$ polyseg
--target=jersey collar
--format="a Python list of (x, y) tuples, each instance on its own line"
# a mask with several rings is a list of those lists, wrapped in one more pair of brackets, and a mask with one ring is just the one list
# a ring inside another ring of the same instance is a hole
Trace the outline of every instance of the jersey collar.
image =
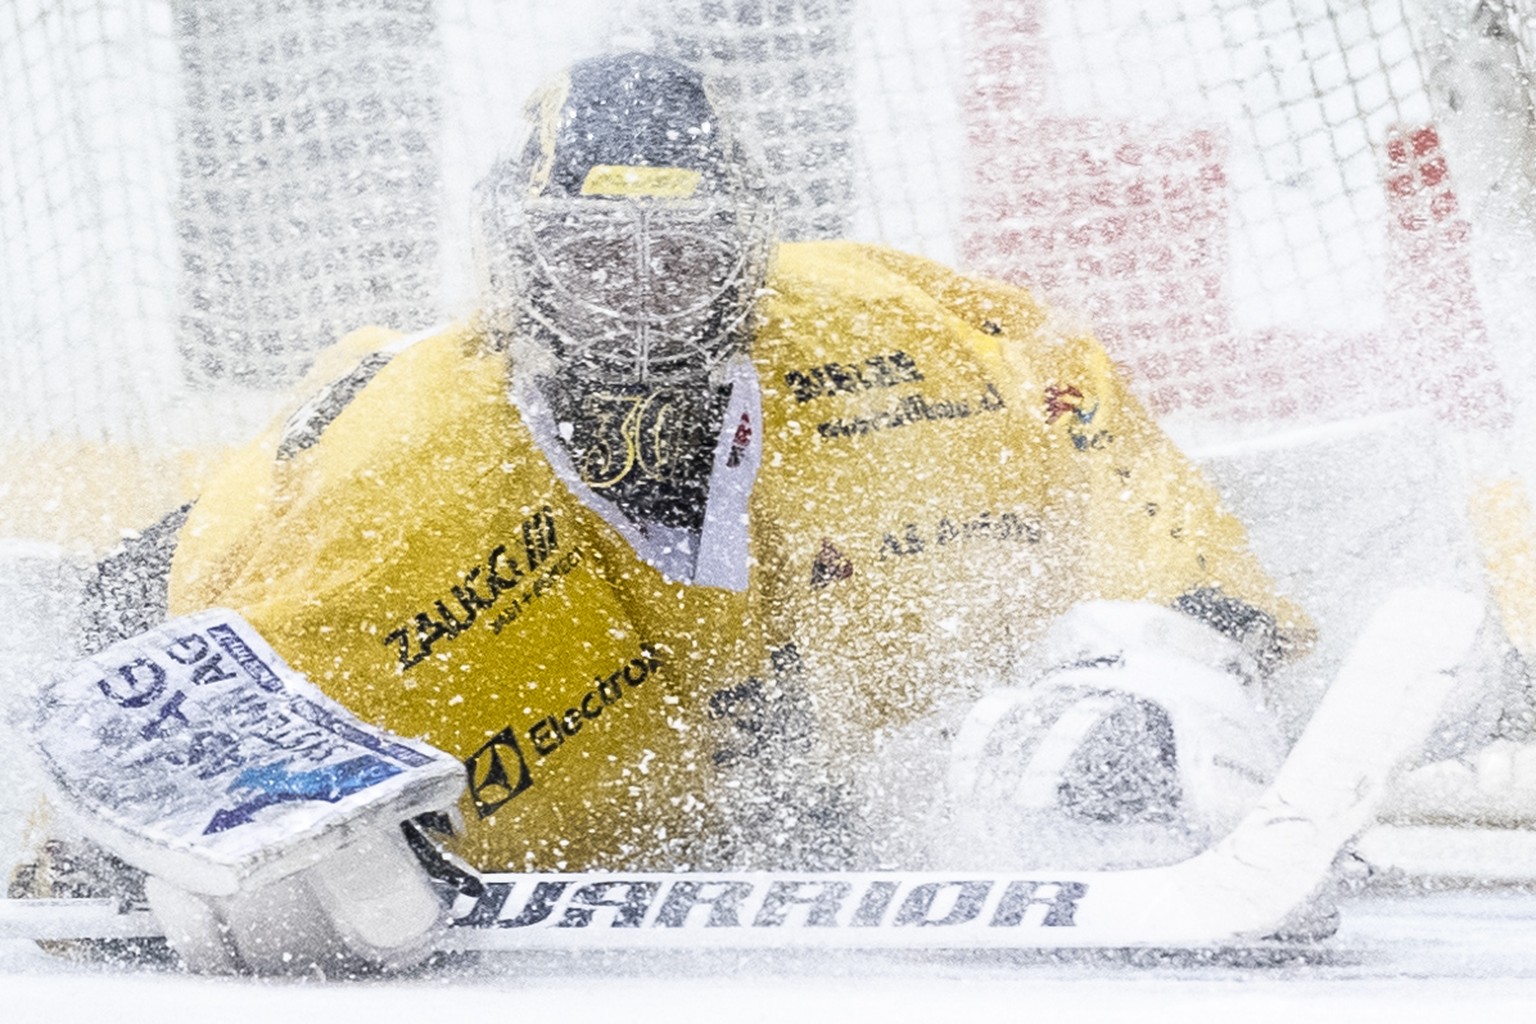
[(569, 491), (616, 530), (643, 561), (672, 581), (739, 591), (747, 589), (749, 570), (749, 498), (761, 464), (762, 434), (761, 389), (755, 367), (746, 355), (736, 355), (723, 366), (723, 382), (731, 391), (715, 447), (702, 528), (697, 531), (632, 520), (613, 502), (597, 494), (580, 477), (559, 434), (557, 423), (531, 375), (513, 373), (508, 396), (531, 430), (536, 445)]

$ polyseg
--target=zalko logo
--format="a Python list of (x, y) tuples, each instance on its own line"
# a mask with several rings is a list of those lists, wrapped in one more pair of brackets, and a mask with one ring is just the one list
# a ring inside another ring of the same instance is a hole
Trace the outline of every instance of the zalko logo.
[[(547, 506), (521, 522), (519, 543), (496, 545), (480, 562), (461, 574), (461, 583), (449, 588), (449, 594), (387, 634), (382, 643), (396, 648), (401, 671), (409, 670), (431, 655), (435, 644), (454, 639), (472, 627), (483, 613), (496, 608), (506, 593), (517, 589), (537, 574), (536, 586), (546, 578), (540, 571), (551, 561), (559, 547), (553, 511)], [(571, 569), (576, 551), (547, 569), (560, 574)], [(499, 631), (502, 617), (491, 622), (493, 631)]]
[(478, 886), (460, 886), (450, 914), (460, 927), (502, 928), (707, 929), (893, 929), (926, 928), (973, 932), (1023, 928), (1070, 928), (1090, 886), (1084, 882), (999, 878), (950, 879), (893, 875), (759, 876), (715, 876), (702, 874), (653, 876), (555, 876), (479, 875)]

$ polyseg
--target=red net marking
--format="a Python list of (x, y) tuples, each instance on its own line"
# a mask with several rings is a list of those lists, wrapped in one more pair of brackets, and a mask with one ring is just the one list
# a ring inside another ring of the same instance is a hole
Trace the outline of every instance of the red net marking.
[(1508, 426), (1511, 413), (1509, 398), (1497, 374), (1492, 345), (1477, 296), (1473, 274), (1470, 224), (1461, 216), (1438, 133), (1432, 125), (1394, 128), (1386, 141), (1386, 191), (1390, 213), (1388, 223), (1388, 282), (1389, 314), (1394, 334), (1402, 339), (1403, 353), (1396, 363), (1405, 374), (1398, 384), (1414, 404), (1428, 405), (1457, 427), (1499, 429)]
[(1229, 289), (1227, 142), (1221, 131), (1159, 122), (1051, 116), (1041, 111), (1049, 67), (1038, 1), (975, 0), (972, 10), (979, 50), (965, 111), (973, 159), (963, 210), (960, 258), (972, 270), (1016, 283), (1088, 316), (1102, 342), (1155, 415), (1184, 412), (1211, 422), (1316, 423), (1400, 408), (1429, 407), (1457, 426), (1500, 426), (1509, 412), (1473, 281), (1469, 224), (1460, 216), (1438, 135), (1429, 125), (1394, 129), (1386, 141), (1387, 316), (1380, 331), (1356, 332), (1280, 328), (1251, 332), (1235, 331)]
[[(1087, 315), (1111, 353), (1144, 383), (1149, 400), (1159, 412), (1170, 411), (1170, 383), (1197, 380), (1209, 363), (1211, 342), (1231, 334), (1225, 280), (1227, 262), (1226, 194), (1221, 137), (1207, 130), (1169, 130), (1156, 125), (1081, 118), (1041, 118), (1029, 121), (995, 121), (986, 127), (987, 139), (972, 139), (980, 151), (965, 208), (961, 258), (972, 269), (1021, 284)], [(1218, 383), (1206, 377), (1180, 400), (1202, 406), (1214, 399)]]

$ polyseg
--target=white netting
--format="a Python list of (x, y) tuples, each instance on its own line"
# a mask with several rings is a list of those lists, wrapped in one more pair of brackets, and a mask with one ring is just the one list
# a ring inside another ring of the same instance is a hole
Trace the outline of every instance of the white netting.
[(196, 384), (263, 383), (292, 377), (318, 348), (361, 322), (408, 328), (438, 317), (441, 95), (436, 83), (443, 56), (433, 0), (337, 0), (333, 2), (181, 0), (173, 5), (183, 93), (177, 120), (179, 182), (175, 207), (180, 266), (178, 349), (185, 372)]
[[(1449, 413), (1454, 400), (1440, 380), (1495, 390), (1498, 383), (1470, 276), (1467, 238), (1433, 121), (1430, 96), (1403, 0), (1340, 4), (1311, 0), (1170, 0), (1144, 4), (1007, 2), (977, 4), (983, 49), (969, 112), (979, 146), (968, 204), (964, 255), (974, 266), (1043, 290), (1088, 313), (1116, 357), (1129, 364), (1156, 412), (1213, 423), (1318, 421), (1404, 405), (1437, 404)], [(1434, 316), (1423, 314), (1426, 293), (1439, 294)]]
[(740, 132), (758, 138), (768, 174), (779, 187), (782, 231), (787, 240), (846, 236), (853, 202), (852, 159), (855, 118), (852, 75), (853, 0), (767, 0), (751, 3), (723, 3), (718, 0), (664, 0), (641, 8), (642, 23), (655, 25), (658, 51), (698, 67), (707, 74), (718, 97), (735, 109)]
[(79, 1), (60, 4), (22, 1), (0, 12), (0, 248), (0, 430), (6, 436), (153, 439), (163, 413), (162, 382), (178, 375), (174, 344), (176, 244), (171, 204), (175, 171), (174, 123), (179, 93), (169, 8), (162, 0)]
[[(1343, 404), (1451, 404), (1446, 388), (1498, 389), (1472, 283), (1467, 208), (1437, 169), (1430, 67), (1409, 0), (828, 0), (500, 0), (15, 0), (0, 26), (0, 427), (8, 438), (99, 440), (175, 448), (240, 434), (316, 349), (349, 326), (375, 321), (406, 329), (465, 312), (474, 302), (467, 226), (469, 189), (495, 154), (518, 142), (523, 101), (536, 84), (574, 59), (620, 46), (648, 46), (704, 65), (770, 167), (794, 238), (851, 233), (1029, 284), (1088, 314), (1158, 412), (1200, 424), (1330, 418)], [(1455, 386), (1403, 381), (1404, 349), (1429, 352), (1413, 371)], [(1473, 29), (1490, 23), (1471, 3), (1439, 2)], [(1387, 146), (1394, 136), (1413, 154), (1409, 188)], [(1411, 211), (1443, 194), (1427, 220)]]

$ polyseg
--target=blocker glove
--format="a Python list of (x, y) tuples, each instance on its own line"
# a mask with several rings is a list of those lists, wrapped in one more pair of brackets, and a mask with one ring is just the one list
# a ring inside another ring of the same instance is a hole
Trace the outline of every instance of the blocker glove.
[(149, 876), (144, 890), (172, 945), (195, 971), (280, 973), (404, 967), (426, 958), (443, 917), (442, 905), (401, 831), (401, 821), (454, 806), (463, 788), (463, 767), (456, 759), (424, 744), (394, 736), (359, 721), (296, 673), (235, 612), (214, 610), (176, 619), (103, 650), (47, 683), (41, 690), (30, 729), (59, 806), (86, 836)]

